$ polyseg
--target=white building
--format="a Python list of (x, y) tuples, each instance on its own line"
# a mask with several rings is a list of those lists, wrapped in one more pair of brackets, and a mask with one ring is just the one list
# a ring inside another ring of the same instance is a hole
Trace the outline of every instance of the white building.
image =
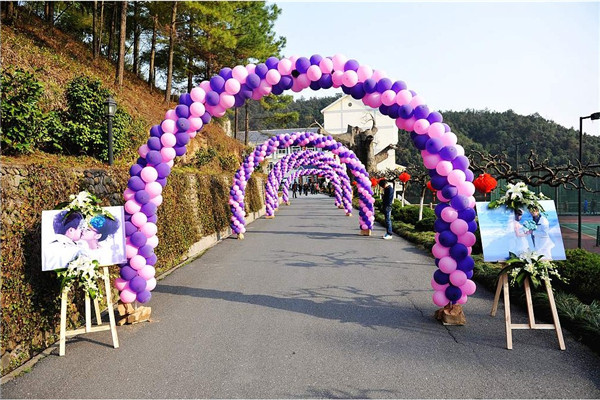
[[(321, 110), (324, 118), (324, 129), (335, 138), (335, 134), (342, 134), (347, 133), (348, 125), (353, 126), (358, 126), (362, 131), (372, 127), (372, 122), (371, 118), (374, 118), (378, 130), (374, 138), (374, 153), (377, 154), (388, 145), (397, 143), (398, 139), (398, 129), (395, 124), (394, 120), (382, 114), (378, 110), (365, 105), (360, 100), (356, 100), (349, 95), (345, 95)], [(395, 163), (395, 149), (387, 150), (388, 158), (377, 164), (377, 170), (382, 171), (386, 169), (404, 168)]]

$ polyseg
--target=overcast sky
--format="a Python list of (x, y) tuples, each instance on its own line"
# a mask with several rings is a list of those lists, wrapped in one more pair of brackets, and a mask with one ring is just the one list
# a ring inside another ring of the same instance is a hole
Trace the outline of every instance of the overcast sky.
[[(276, 1), (282, 12), (275, 25), (276, 34), (288, 38), (283, 54), (309, 57), (314, 54), (329, 56), (340, 53), (377, 69), (383, 69), (392, 80), (404, 80), (410, 88), (423, 96), (431, 109), (442, 110), (487, 109), (498, 111), (512, 110), (523, 115), (537, 113), (566, 127), (579, 127), (579, 117), (600, 111), (600, 2), (533, 2), (529, 3), (507, 2), (302, 2)], [(600, 136), (600, 121), (585, 120), (584, 132)], [(333, 95), (336, 90), (314, 92), (308, 89), (298, 94), (307, 98), (324, 94)]]

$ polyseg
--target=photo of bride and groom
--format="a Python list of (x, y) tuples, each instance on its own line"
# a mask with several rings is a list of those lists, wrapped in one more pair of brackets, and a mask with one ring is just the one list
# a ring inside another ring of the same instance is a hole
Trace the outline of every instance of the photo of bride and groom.
[(512, 210), (505, 207), (493, 209), (488, 209), (487, 202), (478, 202), (477, 207), (484, 257), (484, 261), (502, 261), (509, 258), (509, 252), (519, 255), (525, 252), (535, 252), (547, 260), (562, 260), (566, 259), (558, 217), (552, 200), (539, 201), (543, 211), (537, 206)]
[(95, 216), (88, 220), (81, 214), (77, 212), (69, 213), (64, 211), (42, 211), (42, 271), (48, 271), (66, 268), (71, 261), (82, 255), (98, 261), (100, 266), (118, 264), (126, 262), (125, 247), (125, 234), (123, 228), (123, 207), (104, 207), (115, 218), (112, 219), (100, 214)]

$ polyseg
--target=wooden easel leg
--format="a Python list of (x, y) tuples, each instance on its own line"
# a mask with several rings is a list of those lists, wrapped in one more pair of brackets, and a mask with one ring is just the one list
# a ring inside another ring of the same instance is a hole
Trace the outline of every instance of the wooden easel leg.
[(490, 315), (493, 317), (495, 317), (497, 310), (497, 309), (499, 302), (500, 294), (502, 289), (503, 279), (504, 274), (498, 278), (498, 282), (492, 308)]
[(87, 333), (91, 332), (91, 309), (89, 293), (86, 290), (85, 295), (85, 332)]
[(547, 292), (554, 323), (556, 331), (557, 338), (559, 343), (560, 350), (566, 350), (566, 348), (563, 337), (560, 323), (553, 294), (552, 288), (549, 282), (545, 280), (546, 288)]
[(97, 296), (93, 301), (94, 305), (95, 313), (96, 317), (96, 321), (97, 325), (102, 325), (102, 322), (100, 310)]
[(65, 356), (66, 329), (66, 320), (67, 304), (67, 300), (68, 288), (65, 288), (62, 293), (61, 300), (61, 312), (60, 329), (59, 352), (59, 356)]
[(507, 338), (507, 349), (512, 349), (512, 328), (511, 323), (510, 304), (508, 278), (505, 273), (502, 278), (503, 284), (503, 292), (505, 312), (506, 340)]
[(532, 297), (530, 287), (530, 279), (526, 278), (524, 282), (524, 287), (526, 298), (527, 308), (529, 320), (529, 326), (531, 329), (535, 329), (535, 320), (533, 306), (532, 301)]
[(111, 295), (111, 291), (108, 267), (103, 267), (103, 275), (105, 283), (105, 290), (107, 301), (108, 314), (109, 316), (110, 330), (112, 335), (113, 345), (115, 349), (119, 347), (118, 337), (117, 335), (115, 319), (113, 305)]

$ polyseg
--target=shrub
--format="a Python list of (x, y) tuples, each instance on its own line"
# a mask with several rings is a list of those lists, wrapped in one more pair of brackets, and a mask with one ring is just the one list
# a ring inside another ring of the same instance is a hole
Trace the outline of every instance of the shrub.
[(553, 280), (553, 285), (568, 292), (575, 294), (580, 300), (588, 304), (594, 300), (600, 301), (600, 287), (597, 282), (600, 282), (600, 254), (592, 253), (582, 249), (566, 249), (567, 260), (563, 261), (556, 261), (561, 275), (568, 279), (568, 283), (559, 282), (558, 280)]
[[(418, 221), (420, 205), (405, 205), (403, 208), (400, 201), (395, 201), (392, 205), (392, 219), (405, 222), (415, 225)], [(427, 207), (423, 207), (423, 218), (435, 217), (434, 211)]]
[(219, 155), (217, 151), (212, 147), (206, 148), (200, 148), (196, 153), (195, 157), (194, 162), (197, 167), (201, 167), (209, 163)]
[(425, 218), (424, 217), (421, 221), (417, 221), (415, 224), (415, 230), (420, 232), (429, 231), (433, 231), (434, 229), (435, 216), (429, 216)]

